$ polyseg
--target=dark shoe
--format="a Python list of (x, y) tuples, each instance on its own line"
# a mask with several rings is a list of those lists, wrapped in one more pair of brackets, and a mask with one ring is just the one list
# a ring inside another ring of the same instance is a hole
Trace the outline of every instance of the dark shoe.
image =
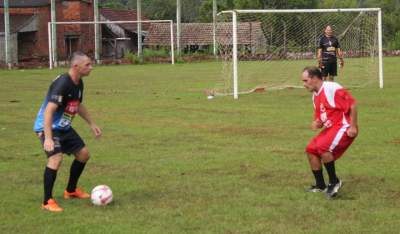
[(326, 193), (327, 193), (328, 198), (332, 198), (336, 197), (339, 191), (339, 190), (342, 186), (342, 182), (339, 178), (338, 181), (338, 182), (334, 184), (330, 184), (328, 185)]

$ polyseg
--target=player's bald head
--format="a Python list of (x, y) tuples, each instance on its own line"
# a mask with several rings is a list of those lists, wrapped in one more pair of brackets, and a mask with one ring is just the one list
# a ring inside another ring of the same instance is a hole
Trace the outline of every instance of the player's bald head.
[(90, 58), (85, 54), (83, 52), (77, 51), (79, 52), (74, 52), (71, 57), (70, 62), (71, 67), (72, 67), (83, 62), (88, 59)]
[(314, 66), (304, 67), (301, 77), (301, 79), (303, 83), (303, 85), (307, 90), (311, 92), (315, 92), (318, 91), (323, 83), (322, 76), (321, 72), (319, 68)]
[(85, 54), (81, 52), (74, 52), (71, 57), (70, 62), (70, 74), (74, 74), (78, 77), (81, 77), (89, 75), (93, 67), (92, 66), (92, 62), (90, 58)]
[(322, 75), (321, 71), (318, 67), (314, 66), (308, 66), (303, 69), (303, 72), (307, 77), (312, 78), (318, 78), (318, 79), (322, 80)]

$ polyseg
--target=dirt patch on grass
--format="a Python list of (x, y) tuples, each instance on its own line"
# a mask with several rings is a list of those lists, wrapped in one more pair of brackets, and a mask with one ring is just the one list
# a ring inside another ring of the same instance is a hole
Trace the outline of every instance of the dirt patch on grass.
[[(400, 201), (400, 191), (390, 190), (388, 190), (386, 194), (386, 198), (389, 199), (393, 200)], [(397, 203), (398, 205), (398, 202)]]
[(231, 114), (238, 114), (243, 113), (243, 111), (233, 110), (228, 110), (214, 109), (196, 108), (180, 108), (180, 109), (188, 111), (197, 112), (210, 113), (214, 113)]
[(223, 127), (219, 126), (207, 125), (191, 125), (190, 128), (205, 130), (212, 133), (219, 133), (223, 134), (240, 135), (266, 135), (270, 136), (276, 134), (278, 131), (278, 129), (264, 128), (266, 127), (255, 128), (237, 127), (231, 126)]
[(400, 138), (396, 138), (392, 140), (387, 143), (398, 145), (400, 145)]

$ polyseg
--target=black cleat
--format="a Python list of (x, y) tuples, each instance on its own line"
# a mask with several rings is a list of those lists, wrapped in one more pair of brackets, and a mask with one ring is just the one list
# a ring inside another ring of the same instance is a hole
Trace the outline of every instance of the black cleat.
[(327, 193), (328, 198), (332, 198), (336, 197), (339, 191), (339, 190), (342, 186), (342, 182), (339, 178), (338, 181), (338, 182), (334, 184), (330, 184), (328, 185), (326, 193)]
[(320, 193), (325, 192), (327, 191), (327, 187), (324, 187), (322, 188), (315, 185), (312, 185), (311, 187), (307, 189), (307, 192), (316, 193)]

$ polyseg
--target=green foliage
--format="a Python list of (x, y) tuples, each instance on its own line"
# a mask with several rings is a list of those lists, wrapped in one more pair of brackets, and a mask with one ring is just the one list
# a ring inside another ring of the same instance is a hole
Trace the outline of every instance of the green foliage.
[(144, 49), (143, 50), (143, 55), (145, 58), (148, 57), (169, 57), (170, 55), (169, 50), (165, 48), (154, 49), (146, 48)]
[(357, 0), (339, 0), (341, 1), (333, 0), (323, 0), (318, 4), (319, 8), (355, 8), (359, 7), (359, 1)]
[[(217, 0), (218, 11), (233, 9), (301, 9), (324, 8), (346, 8), (369, 7), (378, 7), (383, 9), (383, 24), (384, 44), (387, 48), (390, 42), (392, 46), (396, 34), (400, 31), (400, 0), (309, 0), (224, 0)], [(212, 22), (212, 4), (213, 0), (182, 0), (182, 22)], [(176, 19), (176, 0), (142, 0), (142, 7), (143, 15), (150, 19)], [(123, 8), (136, 9), (136, 0), (102, 0), (100, 2), (102, 7)]]
[(99, 3), (99, 7), (105, 8), (122, 9), (126, 8), (126, 3), (125, 5), (123, 0), (119, 0), (117, 1), (100, 1)]
[(389, 42), (387, 47), (389, 47), (386, 49), (393, 50), (399, 50), (400, 48), (400, 31), (398, 31), (394, 36), (394, 38), (390, 41)]
[(130, 62), (134, 64), (138, 64), (142, 62), (141, 61), (139, 57), (136, 53), (130, 52), (126, 53), (125, 52), (124, 58), (130, 61)]

